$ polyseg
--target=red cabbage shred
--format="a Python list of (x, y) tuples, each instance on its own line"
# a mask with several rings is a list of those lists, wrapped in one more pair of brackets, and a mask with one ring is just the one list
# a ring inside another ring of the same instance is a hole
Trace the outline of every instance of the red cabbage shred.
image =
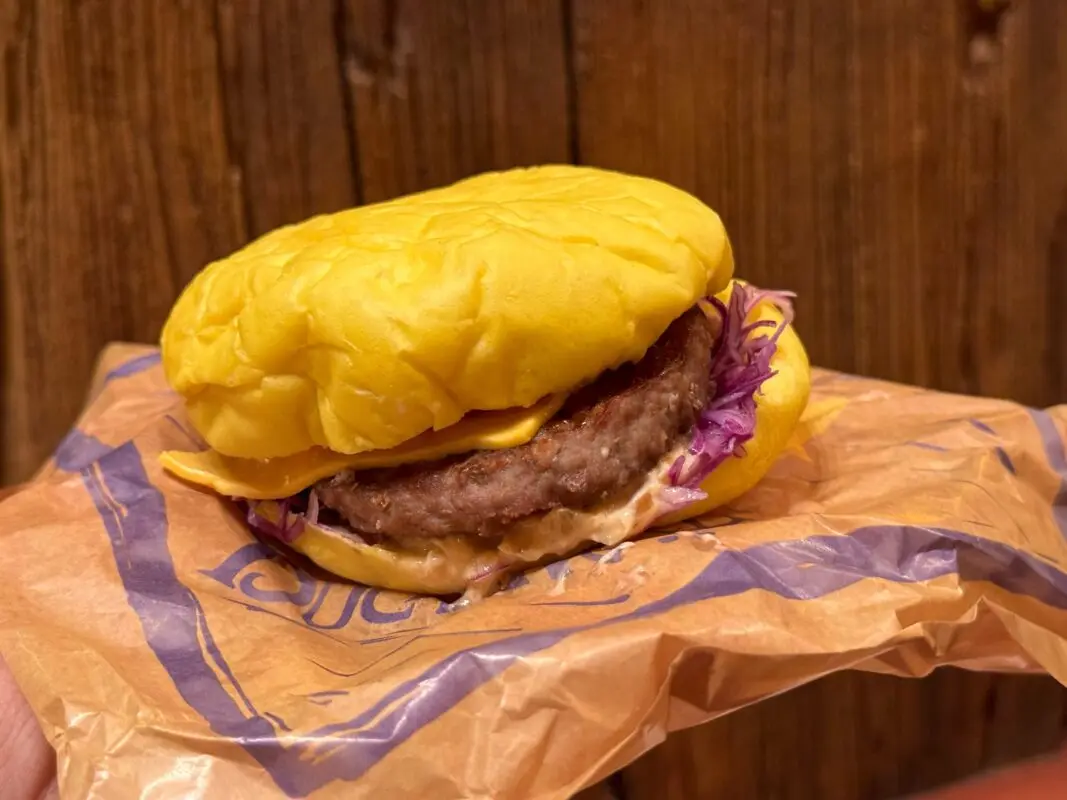
[[(710, 378), (714, 387), (714, 396), (697, 420), (687, 452), (676, 460), (669, 470), (668, 477), (671, 486), (690, 490), (693, 494), (678, 495), (681, 507), (704, 497), (698, 485), (730, 456), (744, 456), (744, 445), (754, 436), (756, 419), (756, 395), (763, 383), (775, 374), (770, 365), (781, 333), (792, 319), (791, 293), (760, 290), (743, 284), (735, 284), (727, 304), (712, 296), (707, 302), (720, 318), (721, 326), (714, 347)], [(765, 301), (771, 301), (782, 312), (783, 320), (779, 325), (769, 320), (746, 322), (754, 308)], [(756, 333), (763, 329), (775, 329), (768, 334)], [(666, 499), (671, 503), (669, 492)]]

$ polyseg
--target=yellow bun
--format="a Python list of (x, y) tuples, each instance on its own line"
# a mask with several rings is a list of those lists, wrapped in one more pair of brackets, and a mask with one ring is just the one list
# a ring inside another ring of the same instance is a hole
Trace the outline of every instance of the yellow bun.
[(185, 398), (191, 422), (212, 448), (225, 455), (248, 458), (285, 457), (317, 446), (348, 454), (392, 448), (428, 430), (448, 428), (470, 411), (526, 407), (549, 395), (568, 391), (623, 363), (639, 359), (673, 320), (704, 296), (724, 289), (734, 272), (730, 246), (719, 216), (690, 194), (654, 180), (584, 167), (547, 166), (485, 174), (436, 190), (316, 218), (276, 230), (200, 272), (177, 300), (161, 336), (164, 371), (172, 387)]
[[(669, 454), (634, 497), (625, 505), (588, 512), (551, 512), (546, 519), (528, 521), (506, 536), (500, 550), (477, 549), (461, 538), (439, 542), (434, 550), (418, 553), (359, 543), (343, 533), (316, 526), (307, 526), (291, 545), (332, 574), (368, 585), (421, 594), (456, 594), (479, 582), (474, 577), (492, 573), (484, 580), (491, 583), (502, 576), (494, 568), (514, 572), (552, 558), (561, 558), (592, 546), (614, 546), (643, 532), (654, 523), (658, 527), (693, 517), (729, 503), (754, 487), (766, 474), (785, 447), (807, 403), (811, 382), (809, 361), (803, 345), (791, 326), (784, 328), (770, 366), (778, 373), (764, 383), (756, 398), (757, 407), (755, 435), (745, 446), (745, 456), (728, 458), (701, 485), (708, 499), (664, 516), (662, 491), (667, 470), (677, 455)], [(781, 313), (767, 300), (754, 309), (748, 320), (765, 319), (781, 323)], [(270, 521), (277, 522), (278, 504), (266, 503), (261, 505)], [(729, 290), (718, 295), (726, 300)]]

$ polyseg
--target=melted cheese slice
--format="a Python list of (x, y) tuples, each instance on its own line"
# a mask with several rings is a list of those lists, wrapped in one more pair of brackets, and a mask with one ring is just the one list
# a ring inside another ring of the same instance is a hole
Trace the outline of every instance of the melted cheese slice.
[(467, 416), (454, 425), (440, 431), (428, 431), (395, 448), (349, 455), (337, 453), (321, 448), (315, 448), (287, 457), (263, 460), (228, 457), (211, 450), (200, 452), (164, 451), (159, 458), (164, 469), (189, 482), (210, 488), (222, 495), (260, 500), (285, 498), (343, 470), (360, 470), (396, 466), (479, 450), (507, 449), (527, 443), (562, 406), (567, 395), (549, 396), (531, 407), (481, 413)]

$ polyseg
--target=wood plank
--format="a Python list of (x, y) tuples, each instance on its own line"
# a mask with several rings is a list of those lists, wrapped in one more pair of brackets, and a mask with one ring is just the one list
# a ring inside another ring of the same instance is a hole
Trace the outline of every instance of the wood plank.
[(984, 40), (981, 20), (962, 3), (841, 4), (830, 0), (741, 0), (602, 3), (574, 0), (579, 153), (584, 162), (655, 175), (691, 189), (720, 210), (735, 242), (740, 271), (755, 281), (799, 291), (800, 330), (818, 364), (953, 390), (1009, 396), (1031, 404), (1050, 404), (1067, 394), (1067, 366), (1058, 354), (1067, 322), (1062, 314), (1067, 164), (1056, 144), (1067, 138), (1067, 69), (1063, 64), (1065, 5), (1053, 3), (1014, 4)]
[(9, 6), (3, 28), (10, 74), (4, 100), (10, 132), (0, 149), (4, 259), (4, 394), (0, 480), (22, 480), (44, 458), (74, 420), (98, 349), (112, 339), (153, 342), (177, 292), (200, 267), (268, 229), (357, 202), (352, 131), (342, 79), (337, 20), (331, 5), (305, 0), (267, 3), (253, 0), (118, 5), (100, 0), (74, 5), (53, 0)]
[(106, 341), (153, 339), (177, 291), (197, 267), (237, 244), (241, 228), (229, 168), (215, 54), (214, 13), (208, 4), (26, 1), (5, 5), (7, 18), (3, 23), (5, 136), (0, 147), (0, 191), (2, 195), (4, 400), (0, 480), (16, 481), (28, 476), (60, 439), (79, 409), (95, 358)]
[(582, 791), (575, 795), (572, 800), (618, 800), (607, 783), (599, 783)]
[(358, 203), (353, 122), (342, 72), (340, 15), (332, 4), (315, 0), (219, 0), (218, 28), (229, 146), (236, 164), (249, 236), (255, 236), (284, 225)]
[(433, 0), (347, 0), (345, 18), (345, 66), (355, 110), (358, 155), (365, 201), (371, 202), (449, 182), (477, 172), (503, 167), (570, 160), (570, 142), (564, 17), (560, 0), (505, 0), (490, 3), (468, 0), (444, 3)]
[(944, 670), (920, 681), (859, 673), (835, 674), (783, 696), (767, 700), (721, 720), (675, 734), (621, 773), (622, 796), (630, 800), (679, 800), (698, 797), (818, 798), (822, 800), (889, 800), (958, 780), (983, 770), (1056, 749), (1062, 741), (1062, 704), (1047, 702), (1063, 692), (1050, 678), (1024, 677), (1005, 678)]
[[(742, 0), (603, 3), (573, 0), (579, 155), (582, 161), (662, 177), (696, 192), (721, 212), (734, 242), (740, 273), (756, 282), (798, 291), (801, 332), (817, 364), (950, 390), (1008, 396), (1037, 406), (1067, 400), (1067, 364), (1061, 356), (1067, 330), (1067, 190), (1067, 4), (1012, 4), (1004, 14), (985, 14), (973, 3), (840, 4), (831, 0)], [(889, 798), (1051, 748), (1063, 734), (1064, 690), (1050, 680), (969, 675), (950, 670), (915, 682), (870, 675), (838, 675), (690, 732), (680, 733), (623, 773), (628, 797)]]

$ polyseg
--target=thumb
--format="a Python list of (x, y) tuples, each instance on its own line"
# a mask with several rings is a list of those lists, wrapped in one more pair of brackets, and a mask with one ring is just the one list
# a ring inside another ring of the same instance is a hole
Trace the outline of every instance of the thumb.
[(4, 787), (3, 797), (8, 800), (58, 800), (59, 796), (56, 781), (55, 753), (44, 737), (33, 713), (17, 686), (5, 662), (0, 656), (0, 786)]

